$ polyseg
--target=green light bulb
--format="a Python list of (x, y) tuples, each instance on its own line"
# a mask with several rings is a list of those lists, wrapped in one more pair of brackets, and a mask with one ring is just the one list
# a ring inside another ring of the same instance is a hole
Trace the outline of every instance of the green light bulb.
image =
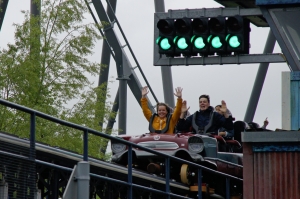
[(183, 50), (187, 48), (188, 46), (187, 42), (186, 44), (186, 39), (182, 37), (183, 38), (178, 39), (177, 43), (177, 47)]
[(171, 44), (170, 46), (169, 42), (167, 38), (163, 38), (160, 43), (160, 47), (164, 50), (167, 50), (171, 48)]
[(156, 40), (156, 44), (158, 44), (161, 38), (160, 35)]
[(199, 38), (195, 39), (194, 44), (195, 47), (199, 49), (201, 49), (205, 47), (205, 44), (202, 37), (197, 37)]
[(229, 40), (229, 44), (232, 48), (236, 48), (240, 46), (241, 44), (239, 41), (237, 36), (232, 36)]
[(222, 42), (219, 40), (221, 39), (217, 36), (213, 38), (211, 42), (212, 46), (212, 47), (217, 48), (223, 47), (221, 46), (223, 45)]

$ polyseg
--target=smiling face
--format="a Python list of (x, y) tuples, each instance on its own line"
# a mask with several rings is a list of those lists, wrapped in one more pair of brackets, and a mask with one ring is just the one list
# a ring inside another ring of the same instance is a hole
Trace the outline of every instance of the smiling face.
[(165, 105), (159, 105), (157, 109), (157, 113), (160, 118), (163, 119), (165, 118), (168, 113), (167, 108)]
[(210, 103), (209, 103), (207, 98), (200, 98), (199, 101), (199, 106), (201, 111), (203, 111), (207, 109), (210, 105)]

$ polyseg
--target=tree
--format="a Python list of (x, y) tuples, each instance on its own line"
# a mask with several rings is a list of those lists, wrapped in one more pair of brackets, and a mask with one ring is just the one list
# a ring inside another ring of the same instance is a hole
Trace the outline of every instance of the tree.
[[(99, 118), (103, 117), (107, 119), (113, 113), (109, 113), (110, 103), (107, 102), (103, 103), (106, 97), (100, 98), (109, 94), (104, 85), (94, 89), (89, 77), (99, 74), (100, 64), (89, 60), (96, 42), (101, 38), (98, 32), (98, 27), (91, 23), (88, 23), (84, 16), (88, 11), (84, 0), (43, 0), (40, 6), (40, 16), (30, 16), (29, 11), (22, 11), (25, 21), (21, 24), (14, 24), (15, 28), (15, 42), (0, 50), (0, 86), (2, 98), (13, 102), (51, 115), (60, 118), (101, 131), (99, 124)], [(37, 131), (36, 139), (54, 145), (81, 152), (82, 132), (77, 132), (73, 130), (39, 118), (37, 120)], [(0, 114), (5, 117), (0, 117), (0, 124), (1, 130), (23, 137), (29, 137), (29, 115), (5, 107), (1, 107)], [(92, 137), (89, 141), (89, 151), (98, 157), (102, 157), (99, 153), (100, 144), (106, 141), (99, 137)], [(70, 107), (69, 103), (77, 101), (74, 106)], [(36, 4), (40, 3), (36, 0)]]

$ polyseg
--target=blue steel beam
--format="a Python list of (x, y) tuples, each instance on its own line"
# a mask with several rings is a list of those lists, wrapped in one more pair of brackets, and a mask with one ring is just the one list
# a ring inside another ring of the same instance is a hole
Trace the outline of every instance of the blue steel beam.
[(0, 3), (0, 32), (1, 30), (1, 29), (4, 19), (7, 7), (9, 0), (3, 0), (1, 4), (1, 2), (0, 0), (1, 5)]
[[(261, 10), (271, 29), (277, 41), (280, 46), (282, 51), (286, 58), (291, 71), (300, 71), (299, 53), (297, 56), (297, 50), (299, 51), (299, 31), (297, 23), (298, 18), (300, 15), (300, 7), (286, 8), (275, 8), (273, 9), (262, 6)], [(291, 40), (294, 39), (290, 34), (291, 31), (295, 31), (297, 35), (297, 40)]]
[[(244, 121), (248, 122), (252, 122), (255, 114), (258, 103), (263, 86), (266, 75), (268, 70), (269, 64), (270, 63), (260, 63), (257, 73), (255, 81), (253, 86), (252, 91), (248, 104), (244, 119)], [(264, 54), (273, 52), (275, 46), (276, 40), (271, 30), (270, 29), (269, 33), (265, 46), (264, 50)]]

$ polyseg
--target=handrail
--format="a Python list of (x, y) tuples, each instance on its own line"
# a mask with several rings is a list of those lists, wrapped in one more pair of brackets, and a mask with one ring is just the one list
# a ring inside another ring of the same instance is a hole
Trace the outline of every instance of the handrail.
[[(166, 190), (165, 192), (168, 198), (176, 196), (170, 192), (169, 181), (170, 183), (170, 175), (168, 175), (170, 164), (170, 160), (172, 160), (190, 165), (198, 169), (198, 179), (201, 183), (201, 175), (202, 169), (222, 176), (226, 177), (226, 187), (228, 187), (229, 179), (242, 180), (242, 179), (231, 175), (222, 173), (205, 167), (189, 161), (172, 156), (150, 149), (127, 141), (95, 130), (87, 127), (63, 120), (57, 118), (49, 115), (15, 103), (10, 102), (6, 100), (0, 98), (0, 104), (25, 112), (31, 115), (30, 122), (31, 126), (30, 131), (31, 131), (30, 136), (30, 145), (31, 153), (29, 154), (35, 153), (35, 118), (36, 116), (59, 124), (83, 131), (84, 134), (83, 139), (84, 145), (83, 160), (88, 162), (88, 135), (89, 133), (112, 140), (125, 144), (128, 146), (130, 146), (128, 152), (128, 165), (132, 165), (132, 148), (138, 148), (153, 154), (166, 158)], [(132, 183), (132, 176), (128, 176), (128, 180), (127, 184), (128, 186), (128, 190), (130, 193), (128, 198), (131, 199), (132, 197), (132, 188), (137, 186)], [(132, 170), (131, 166), (128, 166), (128, 175), (132, 174)], [(200, 191), (202, 188), (202, 184), (198, 182), (199, 189)], [(202, 194), (198, 194), (198, 198), (202, 199)], [(31, 159), (35, 157), (34, 155), (29, 156)], [(228, 192), (225, 196), (229, 196)], [(225, 191), (227, 192), (230, 190), (228, 189)]]

